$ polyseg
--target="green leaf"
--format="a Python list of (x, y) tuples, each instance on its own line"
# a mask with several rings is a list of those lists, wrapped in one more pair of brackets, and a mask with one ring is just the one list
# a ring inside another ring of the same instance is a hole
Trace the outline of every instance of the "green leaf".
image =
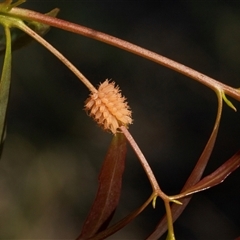
[(113, 138), (104, 161), (99, 177), (99, 185), (96, 197), (89, 214), (84, 224), (81, 234), (78, 239), (87, 239), (92, 237), (100, 231), (106, 229), (115, 211), (119, 201), (121, 191), (122, 181), (122, 177), (124, 170), (125, 166), (126, 148), (126, 140), (125, 136), (121, 133), (117, 133)]
[(237, 111), (236, 107), (234, 106), (230, 100), (228, 100), (224, 92), (224, 91), (221, 92), (222, 96), (222, 97), (226, 104), (235, 111)]
[(3, 144), (5, 136), (5, 131), (6, 131), (5, 127), (6, 115), (7, 107), (8, 103), (10, 86), (11, 74), (11, 38), (10, 29), (7, 27), (5, 27), (6, 41), (6, 49), (5, 54), (3, 67), (1, 76), (0, 87), (0, 150), (2, 151)]

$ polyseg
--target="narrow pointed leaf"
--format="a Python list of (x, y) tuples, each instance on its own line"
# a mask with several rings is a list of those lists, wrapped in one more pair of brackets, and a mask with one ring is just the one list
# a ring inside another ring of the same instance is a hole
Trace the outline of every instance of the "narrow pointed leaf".
[(6, 118), (6, 114), (9, 96), (10, 85), (11, 75), (11, 37), (10, 30), (8, 27), (4, 27), (6, 36), (6, 48), (3, 66), (0, 83), (0, 156), (3, 147), (3, 143), (5, 138), (6, 132), (5, 124)]
[(222, 93), (222, 97), (226, 104), (235, 111), (237, 111), (236, 107), (232, 104), (232, 103), (226, 96), (223, 90)]
[(93, 237), (89, 238), (92, 240), (106, 239), (106, 238), (110, 236), (124, 227), (136, 218), (151, 202), (153, 200), (153, 196), (151, 195), (139, 208), (132, 212), (124, 218), (118, 222), (106, 229), (107, 230), (102, 231)]
[(126, 147), (126, 140), (125, 136), (121, 133), (117, 133), (113, 138), (104, 161), (99, 177), (99, 185), (96, 197), (89, 214), (84, 224), (81, 235), (77, 239), (88, 239), (93, 236), (101, 230), (105, 229), (110, 221), (115, 211), (119, 201), (121, 191), (122, 179), (123, 172), (125, 167)]
[[(215, 144), (216, 138), (217, 136), (220, 123), (222, 111), (222, 95), (220, 91), (216, 92), (218, 99), (218, 109), (216, 118), (214, 126), (210, 137), (201, 155), (192, 172), (186, 182), (181, 192), (183, 192), (198, 182), (202, 176), (210, 157)], [(176, 204), (172, 204), (172, 205), (171, 209), (173, 222), (179, 217), (188, 204), (191, 199), (191, 195), (181, 200), (182, 205)], [(161, 220), (156, 227), (156, 229), (149, 235), (148, 240), (161, 238), (160, 237), (166, 232), (167, 228), (167, 219), (165, 215)]]
[(234, 171), (240, 166), (240, 152), (239, 150), (236, 154), (223, 164), (216, 170), (211, 174), (203, 178), (203, 179), (183, 193), (183, 195), (188, 195), (205, 190), (221, 183)]

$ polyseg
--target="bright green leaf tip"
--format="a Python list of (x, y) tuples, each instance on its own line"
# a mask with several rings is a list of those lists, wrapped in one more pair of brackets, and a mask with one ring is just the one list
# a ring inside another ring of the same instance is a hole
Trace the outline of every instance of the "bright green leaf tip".
[(182, 205), (182, 202), (181, 202), (177, 200), (172, 199), (171, 202), (181, 205)]
[(152, 201), (152, 205), (155, 210), (156, 205), (156, 201), (158, 196), (154, 196), (153, 200)]
[(166, 240), (175, 240), (175, 237), (173, 233), (168, 233)]
[(232, 104), (230, 100), (228, 100), (224, 92), (222, 91), (221, 90), (221, 95), (226, 104), (235, 111), (237, 111), (237, 110), (233, 104)]

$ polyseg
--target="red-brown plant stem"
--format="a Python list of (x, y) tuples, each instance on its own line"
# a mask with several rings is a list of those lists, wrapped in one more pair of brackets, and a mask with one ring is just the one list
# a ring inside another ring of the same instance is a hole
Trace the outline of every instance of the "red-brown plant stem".
[[(170, 205), (169, 203), (170, 201), (169, 197), (161, 190), (153, 173), (148, 163), (140, 149), (135, 141), (125, 126), (121, 126), (120, 128), (123, 133), (129, 142), (139, 159), (149, 179), (153, 189), (153, 195), (154, 193), (156, 197), (158, 196), (162, 198), (164, 202), (166, 210), (168, 226), (168, 233), (170, 236), (169, 240), (170, 239), (173, 240), (175, 239), (174, 234), (172, 217)], [(153, 201), (155, 201), (155, 197), (154, 196)]]
[(169, 200), (168, 196), (162, 192), (154, 175), (145, 157), (141, 151), (137, 144), (125, 126), (121, 126), (120, 128), (123, 133), (132, 147), (139, 159), (141, 164), (143, 167), (148, 177), (151, 184), (152, 188), (154, 192), (158, 193), (158, 196), (162, 198), (165, 202), (165, 200)]
[(96, 88), (95, 88), (87, 78), (63, 55), (55, 48), (50, 44), (43, 38), (26, 25), (25, 24), (20, 22), (16, 22), (15, 25), (17, 27), (23, 31), (28, 34), (37, 41), (41, 44), (53, 54), (71, 70), (86, 86), (91, 92), (97, 92)]
[[(184, 192), (189, 188), (197, 183), (200, 179), (201, 178), (209, 159), (214, 147), (219, 127), (222, 113), (223, 102), (221, 94), (221, 91), (216, 91), (217, 96), (218, 100), (218, 107), (217, 114), (214, 126), (212, 132), (208, 141), (201, 155), (192, 172), (188, 178), (181, 192)], [(156, 239), (160, 238), (168, 228), (167, 224), (168, 219), (165, 215), (157, 226), (154, 232), (152, 232), (150, 236), (146, 240)], [(181, 200), (182, 204), (181, 206), (179, 205), (173, 204), (171, 208), (172, 210), (172, 214), (173, 222), (179, 217), (186, 207), (190, 201), (192, 196), (187, 196), (189, 197), (184, 198)], [(170, 198), (173, 199), (172, 195)]]
[(32, 20), (36, 21), (68, 31), (76, 33), (114, 46), (145, 58), (162, 65), (189, 77), (200, 82), (205, 85), (214, 90), (218, 89), (222, 89), (226, 94), (240, 101), (240, 90), (231, 87), (205, 75), (184, 65), (153, 52), (128, 42), (112, 36), (89, 28), (76, 24), (63, 20), (59, 19), (26, 9), (16, 8), (12, 8), (8, 14), (14, 16), (27, 20)]

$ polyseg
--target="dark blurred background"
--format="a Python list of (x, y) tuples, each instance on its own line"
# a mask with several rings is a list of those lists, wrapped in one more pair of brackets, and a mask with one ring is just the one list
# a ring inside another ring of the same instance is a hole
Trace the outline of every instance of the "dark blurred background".
[[(34, 43), (13, 53), (12, 85), (7, 124), (8, 132), (0, 165), (0, 239), (75, 239), (78, 235), (95, 195), (97, 187), (97, 176), (112, 136), (99, 128), (83, 111), (84, 103), (89, 93), (85, 86), (60, 62), (39, 44)], [(134, 124), (129, 129), (147, 158), (163, 190), (169, 194), (178, 194), (200, 155), (210, 135), (215, 119), (217, 108), (217, 100), (214, 92), (197, 82), (154, 63), (100, 42), (57, 29), (53, 29), (44, 37), (65, 55), (96, 86), (107, 78), (111, 78), (119, 84), (133, 111)], [(56, 7), (61, 9), (59, 17), (118, 37), (161, 54), (186, 65), (233, 87), (240, 87), (240, 1), (107, 1), (97, 0), (59, 1), (55, 0), (41, 1), (28, 0), (22, 7), (45, 13)], [(240, 235), (240, 175), (238, 169), (224, 183), (204, 192), (196, 194), (185, 211), (174, 225), (177, 239), (233, 239)], [(123, 192), (115, 221), (124, 216), (142, 204), (151, 192), (151, 187), (136, 157), (129, 147), (123, 183)], [(240, 147), (240, 115), (224, 105), (219, 134), (214, 151), (206, 170), (205, 175), (213, 171), (233, 155)], [(134, 222), (109, 239), (144, 239), (155, 227), (164, 212), (162, 201), (158, 200), (155, 211), (150, 205)], [(232, 99), (232, 101), (239, 110), (240, 104)]]

